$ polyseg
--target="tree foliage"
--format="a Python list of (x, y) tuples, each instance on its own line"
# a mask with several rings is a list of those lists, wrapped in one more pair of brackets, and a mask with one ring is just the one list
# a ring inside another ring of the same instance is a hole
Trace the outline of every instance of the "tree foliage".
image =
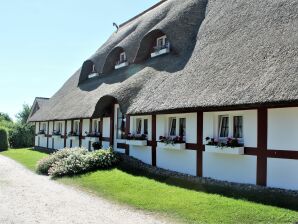
[(9, 149), (8, 148), (8, 141), (7, 130), (5, 128), (1, 128), (0, 126), (0, 151), (5, 150)]
[(31, 123), (26, 123), (30, 113), (30, 106), (26, 104), (24, 104), (22, 110), (16, 115), (17, 119), (17, 121), (15, 124), (12, 120), (8, 115), (4, 113), (0, 113), (0, 128), (5, 128), (8, 133), (8, 138), (9, 146), (12, 148), (30, 147), (34, 145), (34, 140), (35, 134), (34, 127)]

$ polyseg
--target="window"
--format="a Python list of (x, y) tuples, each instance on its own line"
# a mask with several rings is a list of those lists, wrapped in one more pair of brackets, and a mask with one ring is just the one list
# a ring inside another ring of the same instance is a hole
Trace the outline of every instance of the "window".
[(179, 121), (179, 136), (184, 137), (185, 139), (186, 133), (186, 118), (180, 118)]
[(80, 122), (79, 121), (75, 121), (74, 124), (74, 130), (73, 128), (74, 133), (79, 134), (79, 130)]
[(144, 134), (147, 135), (148, 135), (148, 119), (144, 119)]
[(46, 131), (46, 127), (47, 129), (46, 124), (47, 123), (43, 123), (42, 126), (42, 130)]
[(124, 52), (123, 51), (120, 55), (120, 61), (119, 62), (120, 64), (126, 62), (126, 53)]
[(92, 73), (96, 73), (96, 69), (94, 64), (93, 63), (92, 69)]
[(233, 123), (233, 137), (236, 138), (243, 138), (243, 116), (234, 116)]
[(60, 133), (62, 132), (62, 122), (58, 122), (56, 127), (56, 131)]
[(98, 122), (99, 121), (95, 120), (93, 122), (93, 132), (97, 133), (98, 131)]
[(169, 135), (172, 136), (176, 136), (176, 118), (169, 118)]
[(156, 44), (157, 48), (162, 49), (162, 48), (166, 48), (168, 44), (168, 40), (166, 36), (167, 35), (157, 38), (157, 46)]
[(142, 119), (138, 118), (137, 120), (136, 118), (136, 134), (142, 134)]
[(123, 139), (125, 135), (126, 121), (124, 114), (121, 112), (120, 108), (117, 108), (117, 139)]
[(219, 131), (219, 137), (222, 138), (228, 137), (229, 133), (229, 117), (227, 116), (220, 116)]

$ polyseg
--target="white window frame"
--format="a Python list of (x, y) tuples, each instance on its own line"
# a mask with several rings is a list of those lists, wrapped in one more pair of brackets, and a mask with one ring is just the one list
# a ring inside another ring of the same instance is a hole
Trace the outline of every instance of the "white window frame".
[[(147, 137), (149, 136), (149, 131), (150, 129), (149, 124), (150, 126), (149, 122), (149, 118), (147, 117), (135, 117), (134, 120), (134, 128), (133, 133), (138, 134), (144, 135), (147, 135)], [(141, 131), (140, 133), (136, 132), (138, 131), (138, 125), (140, 121), (141, 123)], [(147, 120), (147, 131), (148, 133), (146, 134), (145, 133), (145, 120)]]
[[(218, 114), (218, 128), (217, 133), (219, 141), (220, 140), (224, 140), (229, 137), (234, 138), (234, 117), (242, 117), (243, 121), (242, 122), (242, 138), (237, 138), (240, 143), (243, 143), (244, 141), (244, 120), (245, 118), (243, 114), (241, 113), (233, 113), (229, 114), (225, 113), (226, 114)], [(221, 127), (222, 124), (221, 119), (223, 117), (228, 117), (229, 121), (228, 123), (229, 127), (228, 136), (226, 137), (220, 137)]]
[(73, 132), (77, 134), (80, 134), (80, 129), (79, 131), (80, 127), (80, 121), (74, 121)]
[(47, 123), (42, 123), (42, 128), (41, 131), (42, 129), (45, 133), (47, 130)]
[(92, 132), (96, 132), (95, 133), (99, 132), (99, 128), (98, 125), (99, 121), (97, 120), (93, 120), (92, 128)]
[[(185, 128), (186, 130), (187, 128), (187, 117), (185, 116), (168, 116), (167, 127), (167, 136), (172, 137), (174, 137), (179, 136), (180, 132), (179, 134), (180, 126), (180, 119), (185, 119)], [(175, 135), (170, 135), (172, 123), (171, 124), (171, 119), (176, 119), (176, 126)], [(185, 142), (186, 138), (186, 133), (187, 131), (185, 130), (185, 136), (183, 136), (183, 139)]]
[[(230, 130), (231, 132), (230, 127), (230, 116), (225, 114), (226, 115), (219, 115), (219, 124), (218, 133), (219, 139), (225, 139), (229, 137), (230, 135)], [(228, 135), (223, 137), (221, 137), (222, 122), (223, 118), (228, 118)]]
[[(120, 53), (119, 60), (120, 63), (124, 63), (127, 59), (126, 57), (126, 53), (125, 52), (121, 52), (123, 53)], [(123, 59), (122, 61), (122, 57), (123, 55)]]
[(62, 133), (63, 129), (62, 131), (63, 127), (63, 126), (62, 122), (57, 122), (55, 129), (56, 128), (55, 132), (56, 131), (57, 131), (61, 133)]
[[(156, 47), (161, 47), (165, 45), (166, 43), (167, 36), (165, 34), (164, 36), (158, 37), (156, 40)], [(162, 45), (159, 45), (159, 41), (162, 40)]]

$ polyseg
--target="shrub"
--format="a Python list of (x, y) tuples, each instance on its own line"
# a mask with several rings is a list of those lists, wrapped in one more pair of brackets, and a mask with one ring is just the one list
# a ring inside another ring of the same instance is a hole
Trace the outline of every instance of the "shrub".
[(93, 152), (89, 152), (85, 149), (79, 148), (73, 149), (64, 149), (55, 153), (40, 161), (39, 162), (37, 167), (37, 171), (42, 174), (48, 174), (53, 177), (59, 177), (67, 175), (72, 175), (84, 173), (90, 171), (97, 169), (102, 169), (109, 168), (116, 164), (118, 160), (115, 154), (110, 150), (100, 150)]
[(97, 150), (101, 149), (102, 146), (100, 142), (94, 142), (92, 145), (92, 147), (95, 149), (93, 150)]
[(12, 148), (19, 148), (26, 147), (30, 147), (34, 145), (34, 135), (35, 137), (34, 128), (31, 124), (25, 124), (17, 123), (9, 132), (9, 143)]
[(0, 127), (0, 151), (3, 150), (7, 150), (8, 148), (8, 137), (6, 129)]

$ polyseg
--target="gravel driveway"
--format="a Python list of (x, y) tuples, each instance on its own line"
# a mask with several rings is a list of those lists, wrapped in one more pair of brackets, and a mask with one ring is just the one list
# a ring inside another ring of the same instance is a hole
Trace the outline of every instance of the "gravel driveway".
[(166, 223), (166, 220), (151, 213), (147, 213), (114, 203), (67, 186), (65, 186), (49, 179), (48, 177), (36, 175), (11, 159), (0, 156), (0, 223), (8, 223), (15, 224), (20, 223), (25, 224), (44, 223), (48, 224), (63, 223), (95, 223), (99, 224), (126, 223), (132, 224), (137, 223)]

